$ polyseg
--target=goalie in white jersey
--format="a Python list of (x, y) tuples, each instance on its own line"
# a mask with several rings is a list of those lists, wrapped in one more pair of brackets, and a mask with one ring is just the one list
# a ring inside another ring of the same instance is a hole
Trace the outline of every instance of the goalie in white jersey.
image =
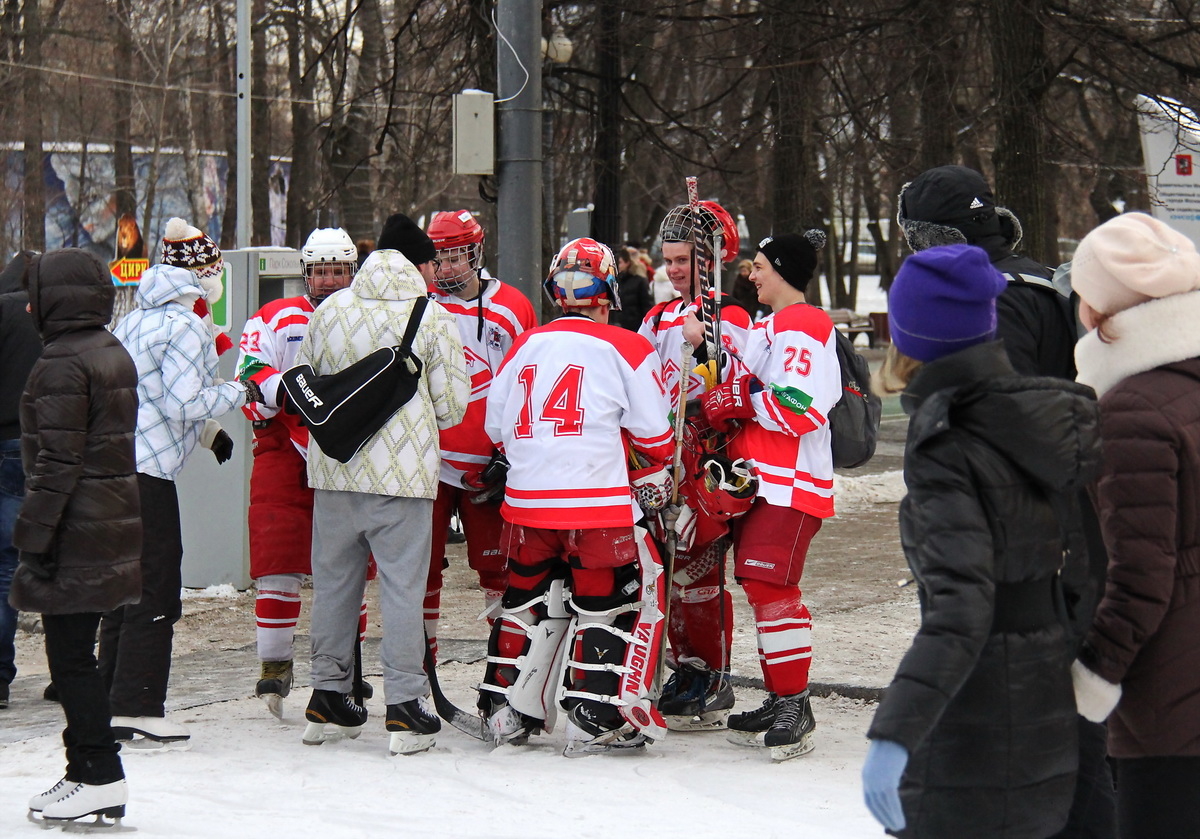
[(569, 242), (554, 261), (544, 287), (565, 314), (520, 336), (501, 367), (488, 396), (486, 430), (511, 461), (502, 512), (507, 524), (503, 543), (509, 562), (509, 584), (492, 632), (480, 704), (496, 743), (523, 743), (532, 734), (552, 730), (558, 702), (568, 713), (566, 755), (637, 748), (665, 733), (664, 723), (649, 698), (662, 630), (661, 564), (631, 487), (630, 454), (651, 465), (633, 476), (638, 500), (649, 509), (661, 509), (671, 498), (668, 464), (674, 449), (660, 364), (652, 346), (643, 337), (607, 323), (610, 308), (619, 307), (612, 253), (591, 238)]
[(806, 235), (788, 234), (762, 240), (751, 275), (761, 302), (771, 307), (772, 313), (754, 325), (742, 359), (746, 369), (735, 379), (706, 393), (703, 406), (705, 416), (717, 429), (737, 421), (741, 427), (730, 443), (731, 454), (744, 458), (758, 476), (759, 492), (748, 513), (733, 524), (735, 576), (744, 589), (755, 616), (760, 663), (768, 696), (762, 708), (728, 717), (729, 739), (738, 744), (769, 747), (777, 761), (809, 752), (814, 725), (807, 686), (812, 653), (811, 618), (801, 599), (800, 581), (808, 549), (823, 520), (833, 515), (833, 463), (828, 415), (843, 393), (834, 326), (826, 311), (805, 302), (805, 292), (818, 264), (817, 249), (825, 242), (822, 231), (809, 231)]

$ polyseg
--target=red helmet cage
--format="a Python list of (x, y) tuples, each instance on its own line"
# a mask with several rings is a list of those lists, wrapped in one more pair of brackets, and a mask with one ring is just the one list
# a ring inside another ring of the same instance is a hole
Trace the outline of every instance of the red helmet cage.
[(711, 453), (702, 457), (688, 484), (687, 494), (702, 511), (714, 519), (726, 520), (738, 517), (748, 512), (757, 494), (758, 480), (744, 459), (732, 460), (723, 454)]
[(720, 262), (726, 265), (738, 257), (740, 246), (740, 238), (735, 220), (721, 205), (714, 201), (699, 201), (700, 206), (710, 211), (715, 218), (717, 224), (709, 231), (709, 235), (716, 232), (718, 225), (722, 238), (722, 250)]

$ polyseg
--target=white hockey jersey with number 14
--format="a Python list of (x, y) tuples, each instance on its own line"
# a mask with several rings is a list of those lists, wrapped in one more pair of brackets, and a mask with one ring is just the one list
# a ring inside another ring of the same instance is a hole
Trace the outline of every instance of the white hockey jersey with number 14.
[(581, 315), (567, 315), (520, 335), (495, 378), (487, 399), (486, 430), (493, 441), (504, 450), (510, 463), (502, 514), (511, 523), (546, 529), (572, 529), (633, 526), (633, 501), (629, 484), (626, 442), (653, 462), (666, 463), (673, 453), (673, 441), (658, 355), (647, 340), (631, 331), (596, 323)]

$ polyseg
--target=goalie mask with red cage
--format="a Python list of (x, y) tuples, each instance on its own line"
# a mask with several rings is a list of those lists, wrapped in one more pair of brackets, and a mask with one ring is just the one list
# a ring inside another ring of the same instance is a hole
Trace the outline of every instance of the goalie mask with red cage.
[(442, 293), (454, 294), (465, 289), (484, 266), (483, 250), (484, 230), (472, 213), (467, 210), (437, 212), (433, 215), (427, 233), (436, 248), (439, 264), (436, 274), (435, 284)]
[(569, 307), (581, 307), (611, 303), (612, 310), (621, 310), (616, 278), (616, 264), (611, 249), (591, 238), (580, 238), (567, 243), (553, 260), (543, 286), (546, 294), (553, 302)]
[(691, 473), (686, 493), (700, 510), (714, 519), (727, 520), (741, 516), (748, 512), (757, 494), (758, 480), (748, 463), (742, 457), (734, 460), (720, 453), (707, 453), (700, 458), (696, 469)]
[(693, 213), (692, 206), (685, 204), (674, 207), (668, 212), (660, 226), (660, 238), (663, 243), (674, 242), (695, 243), (696, 216), (699, 216), (699, 235), (701, 254), (705, 259), (711, 259), (714, 234), (720, 233), (722, 240), (720, 262), (724, 264), (731, 263), (737, 256), (741, 245), (736, 223), (731, 215), (718, 202), (706, 200), (698, 203), (698, 213)]

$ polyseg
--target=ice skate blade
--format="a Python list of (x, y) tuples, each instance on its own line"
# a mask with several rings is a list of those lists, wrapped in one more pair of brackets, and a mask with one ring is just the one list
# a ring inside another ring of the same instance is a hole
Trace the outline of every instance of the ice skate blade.
[(705, 731), (725, 729), (730, 712), (729, 708), (717, 711), (711, 711), (696, 715), (664, 716), (667, 729), (671, 731), (687, 732), (692, 731)]
[(417, 734), (410, 732), (394, 732), (390, 734), (389, 751), (391, 756), (411, 755), (426, 751), (435, 746), (436, 734)]
[[(46, 819), (38, 812), (30, 810), (27, 814), (28, 820), (45, 830), (57, 827), (64, 832), (85, 834), (96, 833), (131, 833), (137, 831), (135, 827), (124, 825), (122, 821), (125, 809), (124, 805), (106, 809), (74, 819)], [(89, 816), (95, 816), (93, 821), (82, 821)]]
[(262, 694), (261, 697), (264, 701), (269, 712), (277, 719), (283, 720), (283, 697), (278, 694)]
[(645, 747), (650, 740), (643, 735), (638, 735), (630, 740), (614, 740), (606, 742), (586, 741), (569, 741), (563, 752), (564, 757), (571, 758), (576, 758), (602, 754), (623, 755), (641, 754), (645, 753)]
[(128, 739), (117, 738), (122, 753), (159, 753), (171, 751), (185, 751), (190, 750), (191, 744), (190, 738), (177, 738), (159, 739), (142, 736), (135, 736)]
[(308, 722), (301, 741), (305, 745), (316, 746), (328, 742), (333, 742), (344, 739), (356, 739), (361, 733), (361, 727), (344, 727), (326, 723)]
[(796, 743), (779, 746), (770, 747), (771, 757), (772, 761), (777, 763), (807, 754), (815, 749), (815, 744), (812, 739), (811, 734), (804, 736)]
[(765, 731), (744, 731), (729, 729), (727, 732), (726, 739), (729, 743), (740, 746), (754, 748), (764, 748)]

